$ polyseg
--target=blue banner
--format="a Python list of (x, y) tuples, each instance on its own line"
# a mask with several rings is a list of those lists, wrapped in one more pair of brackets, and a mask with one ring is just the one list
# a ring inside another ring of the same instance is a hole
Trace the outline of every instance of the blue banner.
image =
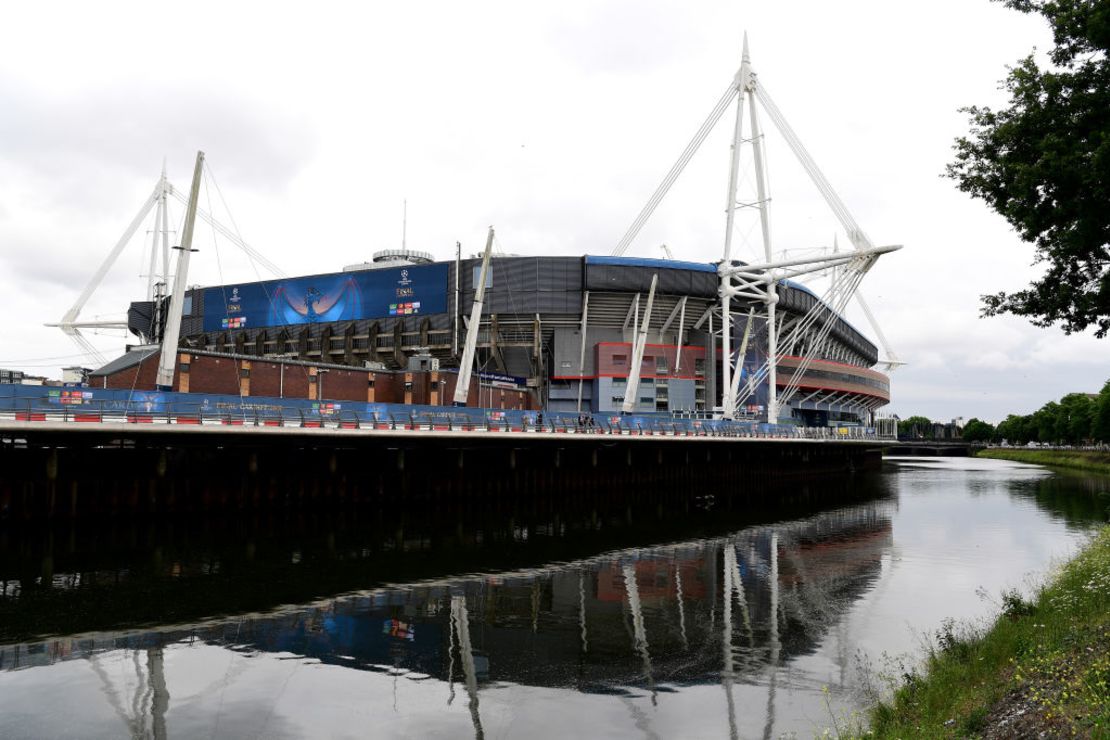
[(443, 313), (447, 310), (447, 284), (449, 265), (445, 263), (321, 275), (209, 288), (203, 292), (204, 332), (217, 332), (230, 329), (271, 327), (363, 319)]

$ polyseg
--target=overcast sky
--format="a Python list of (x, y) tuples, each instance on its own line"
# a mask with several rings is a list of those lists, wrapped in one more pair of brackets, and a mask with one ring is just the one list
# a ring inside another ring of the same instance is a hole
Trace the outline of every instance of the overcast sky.
[[(231, 3), (152, 4), (26, 3), (8, 5), (0, 35), (0, 260), (0, 365), (58, 377), (60, 366), (86, 362), (61, 331), (41, 326), (66, 312), (153, 188), (164, 156), (175, 185), (187, 190), (196, 150), (204, 149), (221, 192), (210, 187), (201, 200), (228, 223), (220, 193), (244, 238), (291, 275), (332, 271), (401, 242), (402, 202), (408, 200), (408, 245), (449, 259), (456, 240), (475, 253), (493, 223), (501, 250), (519, 254), (608, 254), (729, 83), (739, 63), (742, 33), (747, 29), (758, 76), (866, 233), (878, 244), (904, 244), (904, 250), (882, 258), (862, 286), (896, 354), (910, 364), (892, 374), (895, 413), (997, 420), (1009, 412), (1027, 413), (1069, 391), (1096, 392), (1110, 375), (1110, 341), (1037, 328), (1015, 318), (978, 319), (980, 293), (1020, 289), (1033, 277), (1032, 254), (1002, 219), (940, 177), (955, 137), (967, 131), (960, 105), (1000, 103), (1005, 66), (1051, 41), (1043, 22), (983, 0), (799, 2), (620, 2), (269, 3), (252, 11)], [(659, 258), (665, 242), (680, 260), (721, 258), (731, 112), (706, 143), (628, 253)], [(766, 118), (774, 249), (793, 251), (848, 243), (832, 215)], [(145, 298), (145, 248), (136, 238), (81, 318), (119, 318), (130, 301)], [(226, 242), (198, 229), (190, 283), (242, 282), (268, 277)], [(739, 224), (737, 257), (754, 256), (759, 244), (754, 222)], [(118, 333), (90, 337), (111, 358), (127, 339)], [(874, 333), (854, 306), (848, 318), (874, 339)]]

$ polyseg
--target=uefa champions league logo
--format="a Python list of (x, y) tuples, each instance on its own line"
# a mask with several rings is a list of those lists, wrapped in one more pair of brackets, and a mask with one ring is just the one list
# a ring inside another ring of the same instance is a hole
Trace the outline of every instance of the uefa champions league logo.
[(400, 272), (401, 277), (398, 283), (399, 285), (406, 286), (410, 285), (412, 282), (409, 278), (409, 271), (406, 269), (402, 269)]

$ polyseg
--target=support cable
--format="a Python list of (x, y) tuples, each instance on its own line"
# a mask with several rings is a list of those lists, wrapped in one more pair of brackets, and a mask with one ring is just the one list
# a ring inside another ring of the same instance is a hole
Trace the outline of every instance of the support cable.
[(786, 120), (764, 86), (760, 84), (752, 84), (753, 93), (770, 117), (803, 167), (841, 223), (854, 247), (858, 249), (872, 246), (871, 241), (859, 226)]
[(739, 92), (737, 83), (734, 79), (663, 180), (615, 248), (611, 252), (611, 256), (622, 256), (627, 249), (692, 158), (713, 128), (723, 115)]

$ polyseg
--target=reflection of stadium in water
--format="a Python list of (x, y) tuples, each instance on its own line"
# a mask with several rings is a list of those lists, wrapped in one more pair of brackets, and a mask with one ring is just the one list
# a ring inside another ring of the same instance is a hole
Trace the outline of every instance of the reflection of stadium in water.
[(446, 681), (500, 682), (609, 692), (656, 685), (721, 682), (722, 669), (738, 677), (811, 650), (831, 625), (878, 577), (881, 557), (891, 546), (891, 502), (883, 501), (827, 512), (786, 525), (754, 525), (724, 537), (665, 546), (625, 550), (551, 567), (427, 582), (330, 599), (295, 608), (194, 626), (124, 634), (102, 634), (0, 648), (0, 669), (56, 662), (120, 648), (159, 650), (171, 642), (200, 640), (240, 651), (292, 654), (343, 666)]
[(968, 459), (903, 463), (877, 479), (856, 478), (854, 499), (826, 488), (815, 498), (793, 485), (768, 509), (748, 490), (731, 499), (669, 497), (638, 490), (621, 498), (521, 498), (476, 509), (420, 509), (416, 520), (347, 508), (324, 516), (189, 522), (113, 521), (97, 528), (61, 526), (39, 534), (26, 527), (0, 530), (0, 736), (372, 736), (623, 737), (808, 736), (870, 703), (883, 656), (904, 656), (948, 618), (976, 620), (994, 615), (970, 583), (996, 594), (1027, 573), (1043, 571), (1054, 548), (1077, 548), (1093, 525), (1065, 503), (1076, 497), (1080, 484), (1027, 467)]

